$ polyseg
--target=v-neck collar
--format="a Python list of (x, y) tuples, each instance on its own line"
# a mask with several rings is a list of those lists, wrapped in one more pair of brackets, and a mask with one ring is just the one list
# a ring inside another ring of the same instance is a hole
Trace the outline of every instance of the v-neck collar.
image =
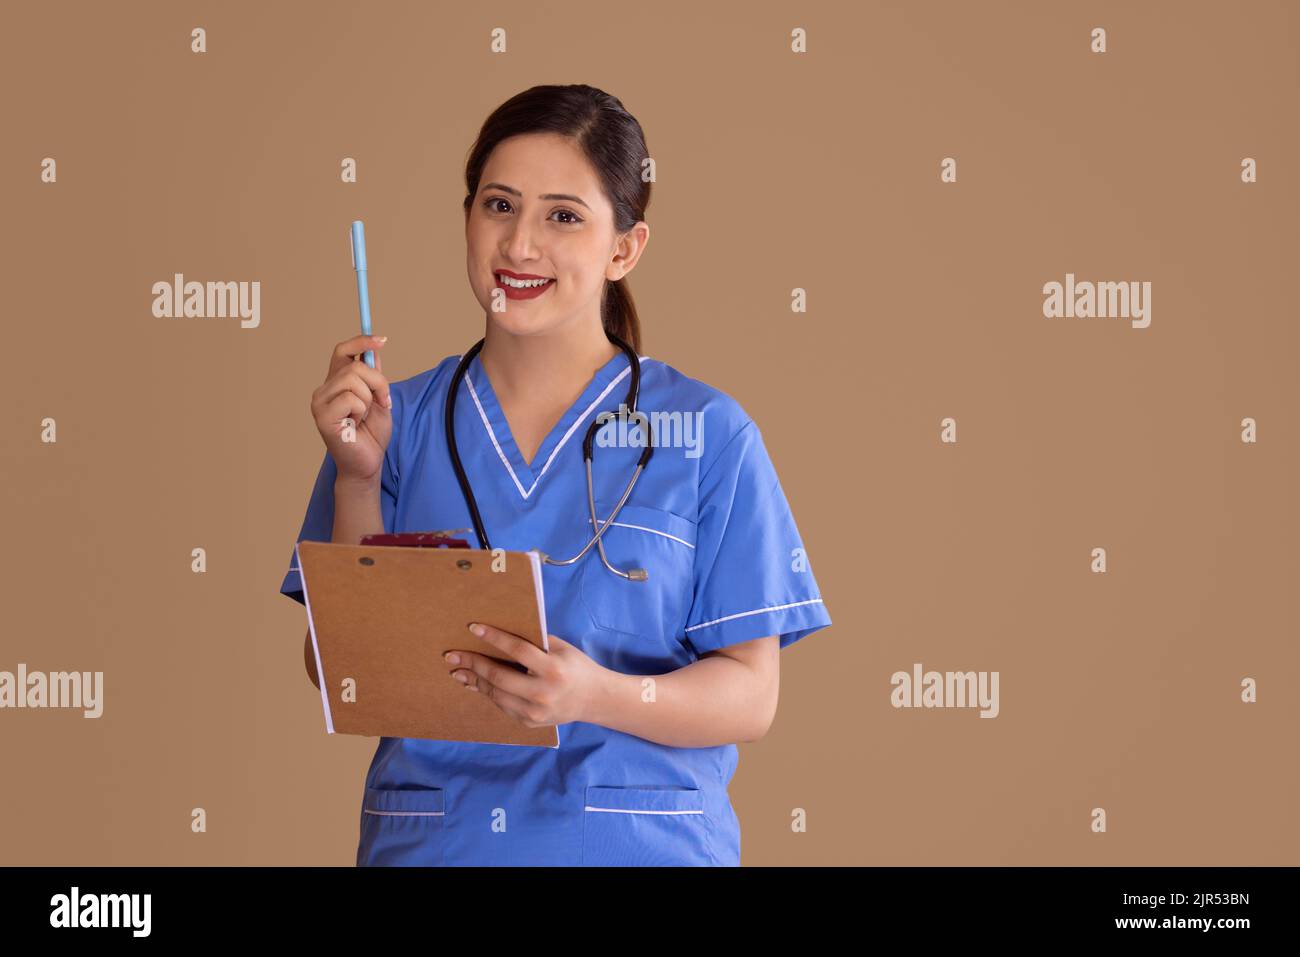
[(549, 469), (563, 447), (570, 440), (581, 441), (591, 417), (607, 406), (617, 408), (617, 400), (610, 402), (609, 396), (629, 376), (630, 370), (625, 354), (619, 349), (594, 375), (579, 397), (565, 412), (543, 440), (534, 457), (533, 464), (539, 466), (537, 472), (525, 462), (479, 357), (475, 356), (464, 376), (471, 398), (495, 451), (522, 498), (528, 500), (541, 478)]

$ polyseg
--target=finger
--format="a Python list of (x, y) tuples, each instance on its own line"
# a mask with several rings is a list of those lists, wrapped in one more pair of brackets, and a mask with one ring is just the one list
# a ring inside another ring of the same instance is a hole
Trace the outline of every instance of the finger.
[[(358, 367), (373, 373), (364, 363), (353, 363), (353, 368), (340, 373), (322, 387), (322, 397), (327, 402), (332, 401), (337, 395), (347, 391), (359, 398), (363, 404), (361, 419), (365, 419), (376, 404), (376, 394), (358, 370)], [(388, 408), (380, 403), (379, 408), (383, 409)]]
[(361, 355), (364, 360), (364, 351), (381, 349), (387, 337), (361, 334), (338, 343), (332, 352), (326, 378), (328, 378), (356, 357)]
[[(373, 369), (360, 359), (355, 359), (347, 371), (360, 379), (364, 389), (372, 395), (374, 400), (382, 407), (391, 408), (391, 399), (389, 383), (377, 366)], [(378, 353), (376, 353), (376, 362), (378, 367)]]
[(342, 393), (325, 407), (324, 413), (326, 426), (332, 429), (336, 432), (341, 430), (344, 418), (351, 418), (354, 424), (359, 423), (362, 419), (365, 408), (365, 403), (352, 392), (347, 391)]
[(491, 701), (501, 710), (523, 724), (531, 726), (541, 724), (529, 716), (535, 713), (535, 704), (503, 690), (473, 673), (469, 673), (469, 682), (466, 686)]
[(329, 400), (325, 407), (325, 420), (329, 425), (337, 424), (343, 416), (348, 416), (358, 423), (365, 419), (368, 409), (368, 402), (351, 390), (343, 390)]
[(480, 623), (470, 623), (469, 630), (513, 660), (518, 662), (533, 672), (538, 673), (548, 667), (550, 663), (546, 653), (530, 642), (514, 634), (492, 626)]
[(455, 668), (466, 670), (509, 693), (531, 701), (537, 679), (521, 672), (509, 665), (477, 653), (458, 650), (447, 654), (455, 654), (459, 660), (458, 664), (447, 660), (447, 664)]
[(350, 388), (368, 402), (373, 402), (384, 408), (391, 408), (391, 397), (389, 385), (385, 377), (376, 369), (372, 369), (362, 361), (353, 361), (349, 366), (341, 370), (330, 380), (324, 386), (327, 396), (340, 387)]

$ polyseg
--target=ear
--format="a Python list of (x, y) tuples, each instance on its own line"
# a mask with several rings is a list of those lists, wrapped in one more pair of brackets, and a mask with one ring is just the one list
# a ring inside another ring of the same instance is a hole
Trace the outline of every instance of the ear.
[(645, 221), (640, 221), (617, 239), (614, 249), (614, 254), (607, 269), (606, 278), (613, 282), (623, 278), (632, 271), (648, 243), (649, 227)]

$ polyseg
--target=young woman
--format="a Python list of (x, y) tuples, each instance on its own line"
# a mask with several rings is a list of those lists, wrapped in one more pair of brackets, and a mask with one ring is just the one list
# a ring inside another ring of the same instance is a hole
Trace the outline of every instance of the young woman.
[[(465, 210), (468, 277), (485, 316), (482, 345), (395, 384), (360, 360), (366, 349), (384, 350), (384, 338), (358, 335), (335, 346), (326, 380), (312, 395), (312, 413), (327, 449), (298, 539), (355, 543), (366, 533), (474, 527), (495, 548), (541, 551), (562, 561), (581, 552), (594, 535), (582, 445), (593, 420), (626, 402), (658, 426), (649, 459), (612, 524), (606, 524), (642, 458), (645, 442), (615, 442), (617, 420), (592, 451), (591, 493), (604, 535), (576, 563), (543, 565), (550, 652), (481, 622), (492, 657), (467, 649), (448, 656), (446, 681), (459, 681), (525, 725), (559, 725), (559, 749), (382, 737), (365, 781), (357, 864), (434, 865), (739, 865), (741, 836), (727, 790), (738, 760), (735, 743), (762, 738), (776, 713), (780, 649), (830, 624), (789, 507), (756, 425), (729, 396), (640, 353), (639, 321), (625, 280), (647, 246), (650, 185), (642, 173), (647, 151), (641, 127), (616, 98), (587, 85), (533, 87), (502, 104), (485, 122), (467, 162)], [(476, 507), (456, 475), (444, 425), (449, 390), (454, 390), (454, 445)], [(298, 571), (290, 565), (281, 592), (303, 601)], [(357, 421), (356, 442), (341, 442), (340, 423)], [(624, 436), (643, 436), (635, 420), (624, 423)], [(307, 668), (316, 681), (308, 635)]]

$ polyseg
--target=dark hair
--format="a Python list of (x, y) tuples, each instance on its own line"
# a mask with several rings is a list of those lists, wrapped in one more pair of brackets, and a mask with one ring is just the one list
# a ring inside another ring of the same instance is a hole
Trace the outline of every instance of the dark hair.
[[(615, 231), (623, 234), (644, 218), (652, 185), (642, 177), (642, 164), (648, 153), (641, 126), (617, 98), (586, 84), (569, 85), (538, 85), (517, 94), (498, 106), (485, 121), (467, 159), (465, 210), (467, 217), (489, 155), (500, 142), (514, 135), (551, 132), (573, 138), (599, 176), (606, 197), (613, 209)], [(625, 279), (606, 282), (601, 309), (603, 328), (641, 352), (639, 317)]]

